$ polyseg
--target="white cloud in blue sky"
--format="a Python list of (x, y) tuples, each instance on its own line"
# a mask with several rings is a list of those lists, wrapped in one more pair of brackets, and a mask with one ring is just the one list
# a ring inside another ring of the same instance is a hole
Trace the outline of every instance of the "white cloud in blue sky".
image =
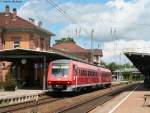
[[(43, 27), (44, 27), (53, 32), (57, 35), (56, 39), (57, 38), (68, 36), (74, 37), (77, 42), (83, 47), (89, 48), (90, 42), (90, 33), (93, 28), (94, 30), (95, 47), (100, 43), (104, 51), (104, 61), (115, 55), (119, 55), (121, 51), (125, 50), (125, 48), (137, 48), (140, 44), (140, 47), (144, 47), (146, 45), (150, 45), (149, 35), (150, 27), (150, 0), (54, 0), (59, 6), (62, 9), (75, 21), (75, 23), (71, 23), (68, 18), (65, 17), (47, 2), (47, 0), (25, 0), (20, 6), (16, 6), (19, 8), (18, 14), (23, 17), (27, 19), (27, 18), (31, 17), (37, 20), (37, 21), (42, 20), (43, 22)], [(76, 28), (78, 30), (78, 34), (76, 37)], [(117, 43), (117, 49), (116, 46), (116, 41)], [(79, 33), (80, 30), (80, 35)], [(148, 48), (150, 47), (145, 47)]]

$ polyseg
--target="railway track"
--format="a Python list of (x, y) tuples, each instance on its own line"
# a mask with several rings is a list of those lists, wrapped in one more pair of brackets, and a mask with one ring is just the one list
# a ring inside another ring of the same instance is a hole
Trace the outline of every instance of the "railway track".
[(96, 108), (98, 106), (103, 104), (108, 101), (112, 99), (123, 91), (131, 88), (135, 86), (136, 85), (130, 85), (132, 86), (127, 86), (120, 89), (115, 90), (111, 92), (110, 93), (95, 97), (91, 99), (86, 100), (83, 102), (76, 104), (73, 105), (59, 110), (55, 112), (58, 113), (87, 113), (92, 110)]
[[(37, 113), (35, 112), (42, 113), (62, 113), (84, 113), (93, 109), (99, 105), (100, 105), (111, 99), (120, 92), (122, 92), (118, 90), (125, 90), (123, 89), (115, 90), (119, 87), (127, 88), (129, 86), (124, 84), (125, 85), (117, 85), (110, 88), (105, 89), (96, 91), (97, 92), (102, 92), (103, 94), (96, 96), (92, 96), (95, 98), (91, 98), (91, 93), (93, 94), (94, 92), (89, 93), (85, 94), (78, 95), (69, 97), (60, 95), (61, 97), (61, 99), (58, 95), (58, 97), (48, 97), (42, 98), (37, 101), (32, 101), (19, 104), (17, 104), (0, 108), (0, 113), (7, 113), (5, 112), (12, 113), (22, 113), (22, 112), (27, 110), (31, 111), (32, 108), (32, 112)], [(78, 102), (75, 104), (74, 102), (79, 99), (80, 103)], [(112, 91), (110, 90), (113, 89), (114, 91), (111, 93), (107, 93)], [(87, 96), (88, 94), (88, 98), (87, 99), (83, 99)], [(53, 111), (52, 109), (53, 106)], [(80, 99), (81, 97), (82, 99)], [(69, 99), (69, 103), (68, 101)], [(62, 104), (59, 104), (60, 103)], [(46, 107), (47, 106), (49, 107)]]

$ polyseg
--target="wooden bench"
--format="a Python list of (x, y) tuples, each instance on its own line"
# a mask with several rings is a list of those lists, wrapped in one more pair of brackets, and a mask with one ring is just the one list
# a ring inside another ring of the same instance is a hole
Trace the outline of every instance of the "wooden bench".
[[(144, 97), (144, 102), (143, 106), (146, 106), (144, 105), (149, 106), (150, 104), (149, 105), (150, 102), (150, 94), (145, 94)], [(148, 102), (148, 100), (149, 100), (149, 101)]]

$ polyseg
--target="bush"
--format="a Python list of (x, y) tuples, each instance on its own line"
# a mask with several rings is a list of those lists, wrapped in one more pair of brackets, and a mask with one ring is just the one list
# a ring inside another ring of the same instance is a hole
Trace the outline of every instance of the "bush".
[(8, 72), (6, 75), (5, 81), (4, 84), (4, 89), (7, 90), (15, 90), (16, 84), (16, 82), (11, 73)]
[(0, 89), (3, 89), (4, 85), (4, 82), (2, 81), (0, 81)]

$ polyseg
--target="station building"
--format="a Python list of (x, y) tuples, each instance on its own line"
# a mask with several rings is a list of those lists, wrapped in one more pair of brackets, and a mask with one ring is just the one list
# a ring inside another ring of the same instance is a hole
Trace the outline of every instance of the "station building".
[(114, 82), (118, 82), (126, 80), (125, 79), (123, 75), (124, 72), (127, 72), (131, 74), (132, 76), (132, 78), (136, 79), (134, 80), (139, 80), (143, 77), (141, 77), (141, 72), (136, 68), (127, 68), (123, 69), (118, 69), (114, 71), (113, 70), (112, 81)]
[[(54, 34), (41, 27), (41, 22), (37, 25), (34, 24), (34, 20), (32, 19), (26, 20), (22, 18), (17, 15), (17, 11), (14, 7), (13, 11), (10, 11), (9, 6), (6, 6), (4, 11), (0, 13), (0, 50), (3, 51), (13, 49), (19, 49), (17, 48), (23, 49), (41, 51), (49, 51), (50, 49), (50, 44), (51, 36), (55, 35)], [(30, 61), (26, 61), (26, 59), (22, 59), (20, 64), (17, 60), (12, 63), (12, 62), (1, 61), (0, 64), (0, 80), (3, 81), (4, 81), (6, 73), (11, 69), (15, 74), (14, 75), (15, 79), (16, 77), (18, 81), (26, 81), (27, 84), (32, 86), (33, 84), (37, 84), (40, 86), (41, 86), (43, 82), (42, 71), (42, 65), (40, 62), (36, 63), (34, 63)], [(17, 72), (17, 73), (14, 72), (18, 71)], [(14, 54), (16, 53), (11, 53)], [(19, 63), (19, 68), (18, 66)]]
[[(101, 63), (101, 58), (103, 55), (102, 50), (100, 49), (96, 49), (90, 50), (92, 49), (86, 49), (81, 47), (75, 43), (71, 42), (66, 42), (62, 43), (53, 45), (54, 48), (57, 49), (61, 50), (67, 53), (71, 54), (75, 56), (77, 56), (89, 63), (91, 63), (91, 62), (97, 65), (100, 65)], [(91, 59), (91, 54), (93, 50), (93, 54)]]

